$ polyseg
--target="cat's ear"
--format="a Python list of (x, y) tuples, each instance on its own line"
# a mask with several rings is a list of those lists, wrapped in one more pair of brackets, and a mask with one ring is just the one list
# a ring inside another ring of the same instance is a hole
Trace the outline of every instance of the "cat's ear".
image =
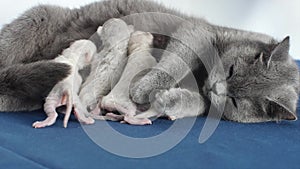
[(293, 111), (293, 107), (292, 104), (288, 103), (289, 102), (288, 100), (284, 101), (280, 100), (276, 100), (269, 98), (267, 98), (267, 104), (266, 109), (267, 113), (270, 117), (275, 118), (279, 120), (293, 120), (291, 121), (297, 120), (297, 117), (296, 112)]
[(271, 53), (270, 57), (267, 64), (268, 66), (269, 68), (269, 66), (272, 60), (273, 61), (285, 61), (289, 59), (290, 40), (290, 38), (288, 35), (283, 41), (276, 45), (276, 46)]

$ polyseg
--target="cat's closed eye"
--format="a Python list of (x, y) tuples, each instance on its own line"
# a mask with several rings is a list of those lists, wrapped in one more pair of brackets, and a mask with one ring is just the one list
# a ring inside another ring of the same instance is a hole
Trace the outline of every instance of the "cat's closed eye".
[(231, 78), (233, 76), (234, 70), (234, 65), (232, 65), (229, 70), (229, 74), (227, 78), (227, 80)]
[(236, 109), (237, 107), (238, 109), (237, 104), (237, 103), (234, 97), (231, 97), (232, 102)]
[(256, 54), (254, 59), (256, 60), (260, 58), (262, 54), (263, 53), (258, 53), (257, 56)]

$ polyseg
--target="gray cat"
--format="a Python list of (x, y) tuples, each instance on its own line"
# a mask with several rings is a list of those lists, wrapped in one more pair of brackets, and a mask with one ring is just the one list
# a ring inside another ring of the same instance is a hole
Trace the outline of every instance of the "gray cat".
[[(87, 39), (95, 33), (98, 27), (111, 18), (121, 18), (128, 24), (134, 25), (136, 29), (146, 32), (151, 32), (154, 36), (154, 46), (169, 51), (161, 53), (157, 66), (134, 84), (130, 92), (133, 101), (140, 104), (147, 103), (150, 94), (157, 89), (169, 89), (175, 87), (188, 73), (185, 65), (192, 70), (199, 83), (199, 92), (216, 106), (226, 100), (226, 105), (223, 117), (225, 119), (241, 122), (254, 122), (288, 120), (296, 120), (296, 104), (298, 99), (299, 85), (299, 75), (297, 66), (289, 55), (289, 37), (279, 42), (269, 36), (261, 34), (212, 25), (205, 20), (186, 15), (151, 1), (131, 0), (112, 0), (110, 1), (96, 2), (78, 9), (72, 10), (55, 6), (39, 6), (31, 9), (8, 25), (4, 26), (0, 34), (0, 63), (1, 67), (0, 76), (0, 111), (28, 110), (34, 105), (41, 105), (40, 100), (45, 97), (54, 85), (68, 75), (70, 68), (66, 65), (46, 61), (53, 59), (57, 56), (74, 41), (80, 39)], [(176, 94), (179, 98), (182, 94), (179, 92), (163, 102), (169, 103), (169, 109), (176, 108)], [(219, 65), (214, 56), (220, 57), (224, 71), (218, 66), (211, 66), (206, 73), (206, 65)], [(170, 52), (175, 54), (182, 60), (178, 62)]]

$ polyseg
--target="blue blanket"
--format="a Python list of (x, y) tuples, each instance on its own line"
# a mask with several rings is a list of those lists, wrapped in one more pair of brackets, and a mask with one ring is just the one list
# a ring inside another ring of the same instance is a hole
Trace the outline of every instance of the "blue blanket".
[[(97, 126), (103, 126), (104, 122), (99, 121), (95, 126), (83, 127), (72, 118), (67, 130), (62, 127), (62, 116), (59, 117), (55, 125), (51, 127), (43, 129), (32, 129), (31, 124), (35, 121), (45, 118), (43, 111), (36, 111), (34, 112), (0, 113), (0, 167), (5, 169), (12, 168), (129, 168), (173, 168), (271, 168), (299, 168), (300, 164), (300, 120), (294, 122), (290, 122), (250, 124), (241, 124), (232, 122), (222, 121), (213, 135), (208, 141), (203, 144), (198, 143), (199, 135), (206, 119), (203, 117), (197, 119), (195, 124), (186, 137), (178, 144), (173, 148), (166, 152), (153, 157), (139, 159), (122, 157), (111, 153), (95, 143), (90, 138), (85, 131)], [(132, 126), (121, 124), (114, 122), (108, 122), (110, 127), (123, 134), (133, 137), (139, 138), (155, 136), (166, 130), (174, 123), (163, 119), (159, 119), (149, 126)], [(110, 140), (106, 138), (120, 149), (124, 148), (126, 151), (127, 145), (121, 140)], [(145, 147), (145, 151), (157, 147), (160, 143), (154, 142), (151, 146)], [(179, 129), (171, 132), (171, 134), (177, 135), (183, 132)], [(109, 131), (104, 127), (102, 131), (98, 129), (99, 135)], [(187, 122), (192, 119), (186, 119), (182, 122)]]

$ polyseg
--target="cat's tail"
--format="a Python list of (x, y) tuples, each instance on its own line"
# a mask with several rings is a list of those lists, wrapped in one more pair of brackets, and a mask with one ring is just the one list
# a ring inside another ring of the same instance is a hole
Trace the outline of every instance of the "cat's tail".
[(2, 95), (23, 100), (40, 101), (45, 98), (54, 86), (60, 81), (67, 77), (70, 72), (70, 68), (68, 65), (51, 61), (40, 61), (35, 63), (25, 64), (18, 64), (7, 67), (0, 70), (0, 96)]

